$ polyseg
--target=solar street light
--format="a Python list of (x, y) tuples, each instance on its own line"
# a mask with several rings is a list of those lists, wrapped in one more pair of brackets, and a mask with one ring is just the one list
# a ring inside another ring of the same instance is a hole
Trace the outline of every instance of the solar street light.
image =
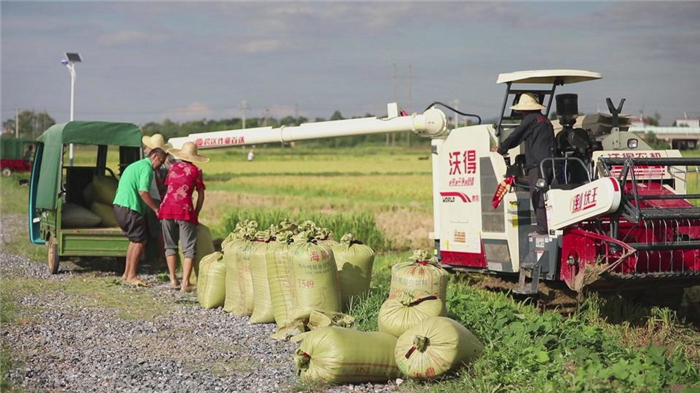
[[(74, 117), (74, 88), (76, 75), (75, 68), (75, 63), (79, 63), (83, 61), (79, 53), (73, 53), (65, 52), (65, 58), (61, 60), (61, 64), (67, 67), (71, 76), (71, 88), (70, 111), (70, 121), (73, 121)], [(73, 166), (74, 160), (74, 151), (72, 142), (69, 146), (69, 156), (70, 166)]]

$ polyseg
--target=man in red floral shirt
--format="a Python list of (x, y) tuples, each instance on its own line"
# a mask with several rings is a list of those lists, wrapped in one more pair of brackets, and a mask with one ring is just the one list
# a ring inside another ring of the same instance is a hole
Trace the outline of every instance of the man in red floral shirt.
[[(203, 205), (205, 196), (202, 172), (193, 162), (208, 162), (208, 158), (198, 155), (197, 146), (191, 142), (187, 142), (179, 149), (168, 149), (169, 153), (181, 160), (172, 164), (165, 181), (167, 190), (160, 207), (158, 217), (161, 221), (165, 248), (165, 253), (172, 287), (176, 289), (179, 284), (176, 276), (178, 240), (181, 245), (184, 257), (183, 264), (183, 279), (180, 287), (182, 292), (190, 292), (194, 288), (189, 284), (196, 250), (196, 237), (198, 221), (198, 215)], [(198, 193), (196, 208), (192, 200), (192, 196), (195, 189)]]

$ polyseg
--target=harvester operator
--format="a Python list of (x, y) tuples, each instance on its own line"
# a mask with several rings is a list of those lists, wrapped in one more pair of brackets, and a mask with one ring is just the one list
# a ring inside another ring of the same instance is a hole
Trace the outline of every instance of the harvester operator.
[(523, 116), (521, 124), (503, 141), (497, 149), (498, 153), (505, 156), (509, 150), (525, 142), (526, 172), (530, 189), (530, 195), (533, 207), (536, 213), (537, 224), (536, 229), (537, 234), (548, 234), (547, 221), (544, 199), (544, 191), (539, 190), (534, 186), (538, 178), (546, 178), (548, 185), (552, 178), (552, 172), (545, 169), (545, 175), (540, 172), (540, 164), (544, 159), (554, 157), (556, 145), (553, 127), (550, 121), (540, 111), (546, 108), (539, 103), (533, 93), (525, 93), (520, 96), (517, 104), (510, 107), (513, 111), (521, 112)]

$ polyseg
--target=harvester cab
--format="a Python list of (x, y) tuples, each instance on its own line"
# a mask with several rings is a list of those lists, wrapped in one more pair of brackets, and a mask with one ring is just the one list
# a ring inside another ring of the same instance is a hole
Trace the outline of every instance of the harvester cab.
[[(618, 289), (635, 286), (646, 287), (652, 281), (681, 287), (697, 283), (700, 270), (700, 210), (697, 206), (700, 195), (686, 192), (686, 184), (691, 178), (697, 188), (700, 159), (683, 158), (677, 150), (654, 150), (636, 135), (628, 132), (629, 119), (621, 115), (625, 98), (615, 107), (610, 97), (606, 101), (610, 114), (579, 116), (577, 94), (554, 94), (557, 85), (600, 79), (599, 74), (582, 71), (529, 71), (500, 75), (498, 81), (507, 85), (506, 98), (503, 103), (501, 117), (495, 129), (495, 135), (500, 144), (519, 123), (517, 114), (507, 113), (506, 106), (511, 97), (514, 104), (519, 95), (528, 92), (535, 93), (549, 114), (554, 96), (556, 104), (555, 129), (557, 152), (540, 164), (541, 172), (551, 171), (551, 185), (541, 178), (536, 187), (546, 190), (545, 199), (549, 232), (548, 236), (527, 236), (528, 249), (521, 247), (518, 293), (536, 294), (539, 279), (555, 279), (549, 274), (553, 272), (572, 289), (580, 292), (583, 288), (607, 287)], [(527, 187), (521, 179), (524, 175), (522, 152), (515, 150), (513, 163), (506, 157), (506, 177), (515, 176), (514, 194), (522, 193)], [(551, 89), (512, 88), (514, 83), (550, 83)]]

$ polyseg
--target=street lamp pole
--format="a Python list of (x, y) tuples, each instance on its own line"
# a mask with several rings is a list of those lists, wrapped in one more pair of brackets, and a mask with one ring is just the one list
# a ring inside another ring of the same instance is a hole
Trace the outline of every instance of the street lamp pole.
[[(67, 67), (71, 76), (71, 87), (70, 110), (70, 121), (74, 121), (74, 102), (75, 82), (76, 76), (75, 67), (75, 63), (83, 62), (79, 53), (66, 53), (66, 59), (63, 59), (61, 63)], [(72, 142), (69, 146), (69, 158), (70, 166), (74, 166), (74, 148)]]

